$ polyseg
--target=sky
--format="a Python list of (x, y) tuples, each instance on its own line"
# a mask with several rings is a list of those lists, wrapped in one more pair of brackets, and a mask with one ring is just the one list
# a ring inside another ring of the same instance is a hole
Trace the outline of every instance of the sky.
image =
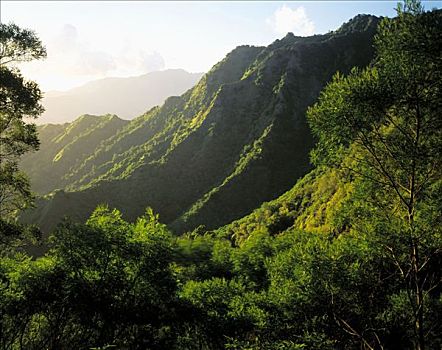
[[(55, 1), (1, 1), (0, 2), (0, 18), (2, 23), (13, 22), (21, 27), (34, 30), (47, 48), (47, 59), (23, 64), (19, 67), (25, 77), (36, 81), (44, 91), (65, 90), (81, 85), (89, 81), (106, 77), (119, 77), (140, 75), (152, 71), (174, 68), (181, 68), (191, 72), (206, 72), (229, 52), (239, 45), (268, 45), (275, 40), (283, 37), (289, 32), (302, 36), (325, 33), (336, 29), (343, 23), (360, 13), (391, 17), (395, 15), (396, 1), (216, 1), (212, 2), (195, 1)], [(426, 9), (441, 8), (441, 1), (422, 1)]]

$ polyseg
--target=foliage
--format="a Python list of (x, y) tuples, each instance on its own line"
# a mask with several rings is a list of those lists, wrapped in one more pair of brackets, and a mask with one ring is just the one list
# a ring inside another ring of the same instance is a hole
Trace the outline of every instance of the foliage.
[(41, 58), (46, 56), (46, 50), (39, 39), (33, 31), (27, 29), (23, 29), (12, 23), (8, 24), (0, 23), (0, 65), (5, 65), (12, 62), (23, 62)]
[[(440, 31), (440, 11), (422, 13), (419, 3), (409, 1), (396, 18), (383, 20), (376, 40), (377, 56), (371, 67), (336, 76), (321, 95), (318, 103), (309, 110), (309, 118), (318, 141), (312, 157), (319, 166), (282, 196), (261, 206), (249, 215), (217, 230), (208, 231), (203, 225), (181, 236), (172, 236), (151, 209), (131, 223), (118, 211), (99, 205), (84, 225), (64, 220), (53, 233), (50, 250), (45, 256), (33, 259), (19, 253), (0, 256), (0, 347), (5, 349), (61, 348), (96, 349), (273, 349), (439, 349), (442, 344), (441, 250), (442, 240), (442, 184), (440, 170), (440, 63)], [(260, 70), (258, 85), (266, 83), (265, 68), (258, 61), (249, 68), (245, 81)], [(290, 36), (273, 44), (273, 49), (291, 45), (299, 39)], [(362, 24), (356, 20), (334, 35), (344, 36)], [(287, 74), (283, 80), (277, 79), (274, 94), (283, 93), (289, 78)], [(247, 151), (258, 145), (265, 154), (267, 140), (244, 148), (244, 159), (248, 159)], [(206, 75), (201, 84), (209, 84), (211, 79), (222, 79), (222, 74)], [(278, 53), (266, 51), (261, 58), (267, 60)], [(234, 66), (227, 71), (235, 76), (242, 70)], [(22, 231), (21, 226), (8, 226), (9, 230)], [(176, 145), (187, 142), (183, 139), (174, 138)], [(100, 185), (92, 189), (100, 195)], [(236, 202), (227, 202), (226, 207), (235, 206)], [(208, 96), (195, 92), (200, 99)]]
[(32, 204), (32, 195), (27, 178), (18, 168), (18, 159), (26, 152), (37, 149), (39, 145), (35, 125), (26, 123), (25, 118), (35, 118), (42, 113), (43, 109), (39, 102), (41, 98), (41, 92), (35, 82), (25, 80), (17, 68), (11, 68), (8, 64), (42, 58), (46, 56), (46, 51), (34, 32), (20, 28), (14, 24), (2, 24), (0, 26), (0, 145), (0, 214), (3, 219), (9, 219), (14, 218), (16, 211)]
[(34, 348), (38, 347), (87, 349), (93, 346), (103, 347), (113, 345), (119, 348), (164, 348), (171, 340), (172, 329), (170, 321), (173, 317), (175, 284), (169, 266), (171, 255), (171, 238), (164, 226), (159, 223), (150, 210), (134, 224), (125, 223), (118, 211), (99, 206), (84, 226), (67, 221), (59, 225), (51, 240), (53, 247), (46, 256), (34, 261), (19, 256), (2, 260), (1, 278), (3, 291), (2, 311), (3, 348)]
[(319, 164), (336, 165), (349, 171), (360, 179), (360, 185), (365, 191), (364, 195), (371, 201), (376, 214), (396, 223), (396, 230), (406, 238), (406, 252), (396, 245), (386, 245), (406, 288), (408, 303), (414, 326), (414, 342), (417, 349), (424, 349), (426, 345), (426, 306), (428, 293), (441, 290), (440, 273), (433, 271), (441, 257), (440, 246), (440, 231), (437, 226), (430, 227), (429, 222), (437, 223), (438, 217), (421, 213), (421, 208), (436, 195), (433, 191), (442, 178), (442, 126), (440, 116), (442, 109), (440, 96), (442, 77), (441, 41), (442, 33), (440, 24), (442, 19), (442, 11), (424, 12), (418, 1), (406, 1), (404, 6), (398, 8), (398, 17), (394, 20), (386, 19), (381, 23), (375, 41), (377, 53), (372, 66), (362, 71), (355, 68), (347, 78), (338, 74), (322, 93), (317, 104), (309, 109), (308, 115), (313, 131), (318, 138), (318, 146), (313, 153), (313, 159)]
[[(151, 211), (132, 224), (123, 220), (120, 212), (99, 206), (85, 225), (64, 221), (53, 234), (51, 251), (45, 256), (34, 260), (21, 255), (0, 258), (2, 348), (33, 348), (38, 346), (85, 349), (110, 347), (140, 349), (150, 348), (191, 349), (307, 349), (412, 348), (413, 325), (407, 298), (406, 288), (386, 250), (380, 249), (381, 245), (407, 248), (407, 242), (395, 226), (382, 225), (390, 233), (385, 237), (385, 231), (349, 232), (334, 238), (321, 233), (308, 233), (290, 228), (275, 236), (261, 230), (254, 231), (239, 247), (211, 233), (198, 232), (174, 239)], [(428, 343), (435, 347), (441, 341), (437, 327), (442, 305), (440, 299), (436, 295), (429, 297), (426, 321), (434, 327), (428, 337)]]

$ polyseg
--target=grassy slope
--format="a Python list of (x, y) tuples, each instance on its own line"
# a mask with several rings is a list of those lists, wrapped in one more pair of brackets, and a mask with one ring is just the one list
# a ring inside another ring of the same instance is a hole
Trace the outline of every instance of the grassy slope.
[(209, 228), (218, 227), (244, 215), (266, 201), (276, 197), (289, 189), (297, 179), (309, 170), (308, 152), (314, 144), (304, 117), (306, 108), (314, 102), (321, 89), (336, 71), (347, 72), (354, 66), (365, 66), (372, 56), (371, 40), (376, 26), (374, 17), (358, 17), (335, 33), (305, 38), (289, 35), (266, 48), (242, 46), (236, 49), (201, 79), (197, 86), (181, 96), (168, 99), (162, 107), (155, 108), (126, 125), (117, 133), (100, 144), (87, 159), (65, 176), (69, 181), (68, 188), (77, 192), (59, 192), (49, 200), (40, 201), (37, 210), (27, 214), (27, 219), (42, 224), (44, 228), (51, 228), (65, 212), (79, 219), (84, 219), (97, 204), (105, 202), (122, 210), (127, 218), (132, 219), (141, 214), (146, 206), (151, 205), (178, 233), (204, 223)]
[(343, 224), (335, 215), (350, 197), (354, 189), (353, 183), (342, 180), (335, 169), (314, 169), (300, 180), (288, 191), (276, 199), (264, 203), (258, 208), (242, 218), (217, 229), (216, 234), (225, 237), (232, 237), (238, 242), (242, 242), (254, 232), (265, 230), (273, 234), (278, 234), (290, 228), (300, 229), (312, 232), (319, 232), (333, 234), (344, 230)]
[(65, 177), (69, 172), (90, 155), (93, 151), (102, 141), (118, 132), (127, 122), (113, 115), (99, 116), (84, 115), (78, 118), (74, 123), (58, 125), (49, 124), (38, 127), (39, 137), (41, 141), (40, 151), (26, 154), (21, 161), (21, 166), (30, 177), (33, 190), (40, 194), (44, 194), (56, 189), (65, 187), (68, 182)]

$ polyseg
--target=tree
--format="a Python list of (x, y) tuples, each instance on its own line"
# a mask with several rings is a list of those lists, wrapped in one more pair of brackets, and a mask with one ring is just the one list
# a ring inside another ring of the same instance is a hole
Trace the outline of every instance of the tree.
[(359, 177), (366, 191), (367, 198), (373, 199), (373, 207), (382, 207), (378, 215), (386, 214), (386, 220), (393, 220), (406, 241), (407, 252), (400, 251), (400, 247), (384, 245), (404, 282), (413, 317), (415, 349), (423, 350), (426, 346), (425, 312), (427, 300), (432, 293), (440, 293), (441, 276), (437, 269), (432, 268), (440, 262), (441, 254), (440, 244), (442, 161), (442, 101), (441, 97), (442, 67), (442, 11), (424, 12), (419, 1), (407, 0), (403, 6), (398, 6), (398, 17), (393, 19), (383, 19), (375, 39), (376, 57), (371, 67), (364, 70), (353, 70), (347, 78), (337, 74), (321, 94), (319, 101), (308, 112), (308, 118), (314, 133), (318, 139), (318, 145), (311, 156), (317, 164), (336, 165), (351, 172), (352, 176)]
[(0, 349), (35, 349), (39, 348), (66, 349), (116, 348), (121, 349), (171, 349), (175, 340), (177, 302), (175, 296), (176, 285), (170, 267), (172, 256), (172, 237), (165, 226), (158, 222), (158, 216), (149, 210), (133, 224), (123, 220), (120, 212), (99, 206), (85, 224), (76, 224), (66, 220), (59, 225), (51, 238), (52, 249), (46, 255), (35, 260), (22, 255), (0, 258), (0, 339)]
[(3, 220), (13, 218), (17, 210), (24, 208), (32, 203), (32, 195), (28, 180), (18, 167), (18, 161), (20, 156), (29, 151), (38, 149), (39, 144), (35, 124), (25, 122), (27, 118), (36, 118), (44, 111), (39, 102), (43, 96), (36, 82), (26, 81), (16, 67), (11, 67), (11, 64), (44, 58), (46, 55), (46, 51), (41, 42), (33, 31), (22, 29), (12, 24), (0, 24), (0, 214)]

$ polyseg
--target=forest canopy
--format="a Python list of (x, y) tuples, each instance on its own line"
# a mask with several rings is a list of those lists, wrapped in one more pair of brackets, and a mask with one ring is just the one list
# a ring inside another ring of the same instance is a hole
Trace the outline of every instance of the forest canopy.
[[(29, 227), (15, 223), (12, 209), (7, 220), (1, 220), (0, 283), (0, 349), (291, 349), (439, 349), (442, 345), (442, 290), (441, 277), (442, 248), (442, 127), (441, 123), (442, 11), (424, 11), (418, 1), (406, 1), (394, 19), (382, 19), (374, 43), (376, 52), (374, 61), (366, 69), (354, 69), (348, 74), (337, 73), (306, 114), (317, 143), (311, 155), (316, 168), (279, 199), (264, 204), (248, 216), (211, 232), (202, 228), (175, 236), (151, 208), (133, 222), (125, 220), (121, 212), (104, 205), (98, 207), (84, 224), (65, 218), (52, 233), (45, 256), (33, 257), (11, 244), (10, 234), (19, 239)], [(16, 71), (0, 66), (28, 95), (26, 108), (15, 114), (8, 112), (15, 100), (3, 96), (13, 90), (2, 87), (0, 116), (17, 127), (20, 132), (4, 131), (13, 151), (12, 165), (23, 152), (38, 145), (33, 127), (23, 124), (23, 115), (38, 115), (39, 87), (24, 81)], [(34, 58), (42, 57), (44, 51), (35, 36), (28, 37), (29, 48), (36, 51)], [(22, 203), (29, 201), (27, 183), (13, 182), (27, 194)], [(23, 31), (12, 26), (13, 39)], [(10, 28), (2, 27), (2, 39)], [(13, 199), (10, 208), (18, 208)]]

